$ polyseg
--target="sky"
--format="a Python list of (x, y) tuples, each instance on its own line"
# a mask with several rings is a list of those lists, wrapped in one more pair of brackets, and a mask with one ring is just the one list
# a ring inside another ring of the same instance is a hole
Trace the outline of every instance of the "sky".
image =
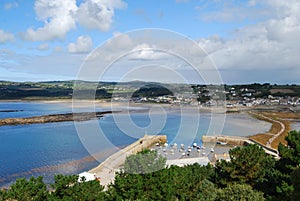
[[(254, 83), (299, 84), (300, 66), (300, 0), (154, 0), (0, 0), (0, 80), (23, 81), (75, 80), (79, 78), (90, 79), (84, 72), (89, 71), (92, 80), (109, 81), (126, 81), (135, 80), (177, 82), (181, 80), (194, 83), (213, 82), (216, 75), (225, 83), (232, 84)], [(211, 68), (197, 67), (201, 75), (197, 77), (194, 69), (187, 64), (193, 63), (200, 65), (207, 65)], [(196, 44), (200, 51), (193, 55), (197, 48), (192, 45), (191, 41)], [(96, 58), (97, 62), (90, 66), (89, 61)], [(203, 52), (210, 60), (208, 64), (202, 54)], [(149, 29), (155, 29), (150, 34)], [(112, 58), (118, 58), (115, 62)], [(214, 75), (210, 74), (214, 70)]]

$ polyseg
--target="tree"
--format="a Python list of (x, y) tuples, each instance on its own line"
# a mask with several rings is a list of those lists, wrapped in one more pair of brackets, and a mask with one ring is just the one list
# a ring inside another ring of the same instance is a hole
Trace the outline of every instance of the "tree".
[(113, 184), (109, 188), (108, 192), (110, 200), (160, 200), (164, 201), (173, 200), (200, 200), (213, 201), (216, 196), (217, 190), (214, 185), (209, 179), (213, 172), (212, 166), (201, 166), (198, 164), (194, 164), (183, 167), (173, 166), (158, 171), (145, 174), (131, 174), (124, 172), (118, 173)]
[(279, 181), (277, 187), (277, 193), (276, 197), (280, 200), (292, 200), (294, 196), (298, 196), (294, 188), (298, 188), (298, 183), (293, 180), (295, 176), (300, 176), (298, 175), (298, 171), (297, 169), (300, 164), (300, 131), (293, 130), (295, 131), (290, 131), (286, 137), (287, 145), (287, 146), (281, 144), (280, 143), (278, 148), (281, 159), (276, 163), (276, 167), (280, 172), (280, 176)]
[(278, 148), (281, 159), (279, 160), (277, 164), (279, 169), (283, 172), (288, 174), (294, 170), (296, 169), (296, 168), (300, 163), (300, 131), (299, 131), (294, 130), (289, 132), (285, 139), (286, 139), (287, 143), (287, 147), (281, 144), (280, 143)]
[(124, 165), (124, 172), (134, 174), (144, 174), (160, 170), (164, 168), (165, 168), (166, 162), (166, 158), (161, 156), (158, 156), (157, 151), (152, 151), (148, 149), (146, 149), (134, 155), (131, 155), (126, 158)]
[(218, 190), (216, 201), (226, 201), (230, 200), (239, 201), (244, 201), (248, 200), (255, 201), (261, 201), (265, 200), (263, 196), (263, 193), (253, 190), (251, 186), (246, 184), (230, 184), (229, 186), (223, 189), (219, 189), (219, 192)]
[(7, 195), (7, 191), (5, 190), (0, 189), (0, 200), (7, 200), (8, 199)]
[(47, 196), (47, 190), (42, 177), (38, 177), (38, 178), (31, 177), (28, 181), (24, 178), (19, 179), (13, 184), (11, 186), (7, 193), (8, 197), (8, 198), (15, 199), (19, 201), (35, 201), (46, 200)]
[(240, 184), (246, 183), (252, 186), (254, 186), (264, 181), (268, 171), (274, 167), (275, 161), (271, 156), (267, 156), (263, 149), (256, 145), (250, 145), (243, 147), (239, 147), (229, 150), (230, 158), (230, 162), (224, 160), (216, 162), (215, 172), (216, 170), (215, 180), (219, 185), (224, 187), (229, 183), (242, 183)]
[(51, 186), (53, 189), (53, 191), (49, 197), (49, 200), (101, 200), (105, 200), (105, 195), (103, 191), (104, 187), (100, 185), (99, 181), (95, 180), (91, 181), (76, 182), (78, 181), (78, 176), (76, 175), (66, 175), (68, 176), (60, 175), (56, 175), (54, 179), (56, 181)]
[(300, 166), (298, 166), (294, 171), (291, 176), (292, 183), (293, 185), (294, 191), (292, 195), (292, 199), (295, 200), (293, 201), (300, 200)]

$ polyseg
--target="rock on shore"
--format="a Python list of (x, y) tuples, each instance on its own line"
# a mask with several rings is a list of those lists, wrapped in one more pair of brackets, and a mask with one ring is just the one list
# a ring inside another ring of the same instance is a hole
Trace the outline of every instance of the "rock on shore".
[(0, 119), (0, 126), (9, 125), (31, 124), (44, 123), (58, 122), (73, 121), (85, 121), (89, 120), (103, 117), (104, 114), (108, 114), (113, 112), (111, 111), (106, 111), (102, 112), (91, 112), (73, 113), (59, 114), (47, 115), (30, 117), (18, 118), (12, 118)]

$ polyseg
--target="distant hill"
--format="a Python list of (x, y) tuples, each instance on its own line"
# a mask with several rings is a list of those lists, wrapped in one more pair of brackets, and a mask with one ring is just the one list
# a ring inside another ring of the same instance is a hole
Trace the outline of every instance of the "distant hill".
[[(13, 99), (71, 99), (76, 85), (76, 91), (81, 94), (83, 99), (86, 92), (93, 92), (96, 90), (95, 94), (97, 99), (104, 99), (111, 98), (112, 96), (129, 98), (134, 97), (155, 97), (168, 95), (181, 94), (185, 93), (189, 91), (198, 96), (201, 102), (205, 102), (212, 93), (208, 90), (212, 85), (207, 86), (202, 84), (200, 85), (196, 85), (163, 83), (137, 81), (127, 82), (97, 82), (68, 80), (70, 81), (57, 81), (35, 82), (20, 82), (0, 81), (0, 99), (4, 100)], [(227, 100), (236, 99), (241, 99), (245, 97), (254, 98), (265, 98), (271, 95), (285, 97), (285, 96), (296, 97), (300, 97), (300, 85), (274, 85), (267, 83), (262, 84), (256, 83), (251, 84), (235, 85), (226, 85), (222, 86), (226, 94)], [(223, 92), (219, 91), (219, 95)]]

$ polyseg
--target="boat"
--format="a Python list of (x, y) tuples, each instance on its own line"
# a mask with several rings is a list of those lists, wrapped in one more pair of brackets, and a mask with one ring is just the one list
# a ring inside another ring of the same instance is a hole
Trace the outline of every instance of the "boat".
[(216, 143), (220, 145), (227, 145), (227, 142), (225, 142), (217, 141)]

